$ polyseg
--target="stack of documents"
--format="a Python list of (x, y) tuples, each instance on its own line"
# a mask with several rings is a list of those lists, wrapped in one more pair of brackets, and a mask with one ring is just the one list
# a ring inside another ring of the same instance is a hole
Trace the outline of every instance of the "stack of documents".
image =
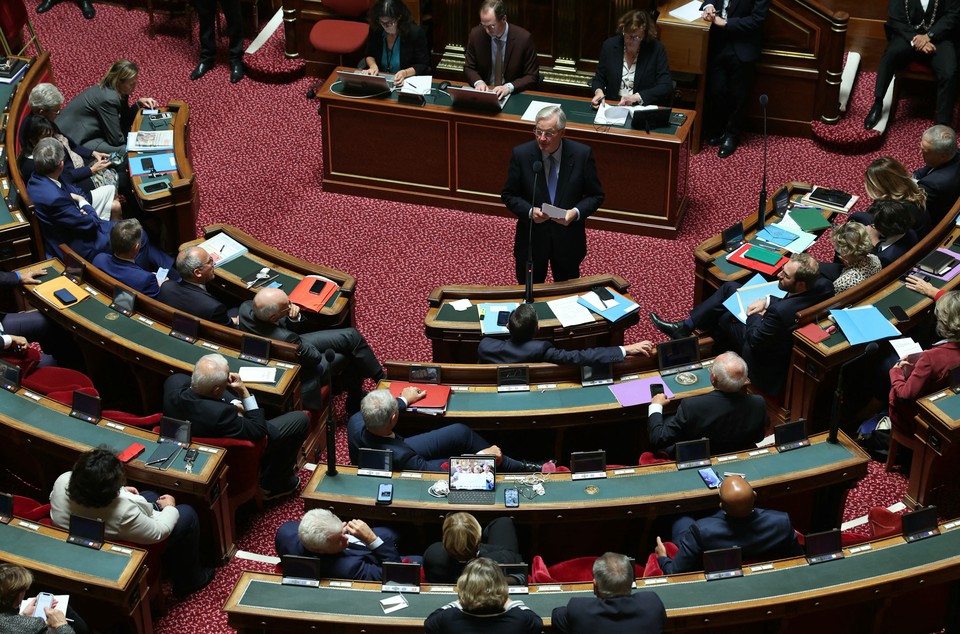
[(146, 131), (132, 132), (128, 133), (127, 142), (127, 151), (136, 151), (173, 150), (174, 146), (174, 133), (171, 129), (161, 131)]
[(585, 294), (578, 299), (579, 303), (594, 312), (600, 315), (611, 322), (615, 322), (638, 309), (640, 307), (635, 302), (631, 301), (608, 287), (607, 290), (613, 295), (613, 299), (606, 302), (602, 300), (592, 291)]
[(214, 260), (215, 268), (246, 253), (248, 249), (223, 231), (197, 245), (207, 251)]
[(592, 313), (586, 307), (579, 303), (579, 297), (575, 295), (548, 301), (547, 304), (563, 327), (569, 327), (587, 323), (593, 323), (595, 319)]

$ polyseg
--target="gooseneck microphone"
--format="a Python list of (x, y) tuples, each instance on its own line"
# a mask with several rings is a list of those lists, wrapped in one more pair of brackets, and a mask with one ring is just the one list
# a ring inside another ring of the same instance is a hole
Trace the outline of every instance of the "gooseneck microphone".
[(839, 421), (845, 398), (844, 371), (852, 364), (861, 360), (868, 360), (874, 356), (878, 350), (878, 345), (874, 340), (867, 344), (862, 353), (842, 364), (838, 376), (831, 413), (829, 432), (827, 443), (838, 444), (838, 439)]
[(324, 351), (324, 358), (323, 362), (326, 367), (329, 391), (329, 398), (331, 402), (330, 413), (326, 425), (327, 455), (327, 467), (326, 474), (330, 476), (337, 476), (336, 443), (336, 419), (332, 405), (332, 400), (334, 395), (333, 388), (333, 363), (335, 359), (335, 352), (329, 348)]
[(765, 226), (765, 214), (767, 198), (767, 114), (768, 94), (762, 94), (759, 98), (759, 102), (762, 108), (763, 116), (763, 167), (762, 184), (759, 197), (758, 218), (757, 226), (758, 230), (762, 230)]
[(543, 161), (537, 160), (532, 165), (534, 176), (531, 200), (531, 207), (528, 230), (528, 243), (526, 267), (525, 288), (525, 303), (533, 303), (533, 268), (532, 239), (534, 224), (532, 213), (532, 208), (536, 206), (535, 201), (538, 177), (543, 168)]

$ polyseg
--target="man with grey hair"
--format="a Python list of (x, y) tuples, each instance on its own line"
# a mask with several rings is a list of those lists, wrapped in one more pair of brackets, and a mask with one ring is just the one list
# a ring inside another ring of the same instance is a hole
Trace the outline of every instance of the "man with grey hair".
[(169, 280), (160, 287), (157, 299), (173, 308), (226, 327), (236, 327), (238, 320), (236, 306), (229, 309), (206, 289), (206, 284), (214, 278), (215, 267), (213, 258), (202, 247), (194, 246), (181, 250), (175, 261), (175, 268), (181, 280)]
[(267, 500), (295, 493), (301, 481), (294, 473), (299, 453), (308, 432), (309, 418), (304, 411), (292, 411), (268, 420), (257, 402), (237, 373), (231, 372), (226, 358), (219, 354), (208, 354), (198, 361), (191, 376), (176, 374), (167, 378), (164, 384), (163, 411), (165, 415), (191, 422), (193, 436), (212, 438), (232, 438), (257, 442), (267, 437), (267, 446), (260, 464), (260, 485)]
[[(275, 537), (276, 553), (281, 556), (290, 555), (313, 557), (319, 560), (323, 578), (330, 578), (375, 581), (382, 581), (382, 566), (384, 562), (401, 562), (397, 546), (397, 533), (386, 527), (371, 528), (364, 521), (355, 519), (345, 523), (327, 509), (312, 509), (305, 514), (300, 522), (288, 521), (280, 526)], [(419, 556), (410, 559), (421, 560)]]
[(362, 334), (355, 328), (349, 327), (318, 330), (303, 317), (299, 306), (292, 303), (284, 291), (277, 288), (263, 288), (250, 300), (243, 302), (239, 309), (239, 326), (241, 330), (267, 338), (298, 345), (298, 358), (302, 367), (304, 404), (309, 409), (322, 409), (321, 380), (327, 369), (321, 365), (326, 350), (331, 349), (335, 354), (332, 370), (335, 383), (348, 392), (347, 413), (352, 414), (359, 410), (364, 378), (371, 378), (377, 382), (386, 376), (382, 367)]
[(524, 462), (505, 456), (496, 445), (492, 445), (467, 426), (460, 423), (447, 425), (406, 439), (394, 431), (399, 418), (399, 412), (425, 397), (427, 392), (411, 386), (404, 389), (399, 398), (394, 398), (388, 390), (382, 389), (371, 392), (364, 397), (359, 412), (350, 417), (348, 424), (348, 440), (351, 462), (357, 464), (361, 448), (388, 450), (393, 453), (393, 470), (444, 471), (443, 464), (449, 461), (449, 457), (467, 454), (485, 454), (495, 456), (500, 469), (504, 472), (538, 472), (544, 470), (545, 464)]
[(926, 210), (930, 217), (931, 223), (936, 224), (950, 212), (960, 195), (960, 157), (957, 152), (957, 139), (953, 129), (945, 125), (936, 125), (929, 128), (923, 133), (920, 143), (921, 152), (925, 165), (914, 172), (913, 177), (926, 193)]
[(675, 415), (663, 416), (663, 408), (671, 400), (662, 394), (654, 396), (648, 411), (648, 430), (650, 447), (654, 450), (662, 450), (673, 457), (676, 442), (706, 438), (710, 440), (711, 452), (715, 454), (734, 452), (750, 448), (765, 437), (769, 422), (764, 398), (756, 394), (749, 394), (743, 389), (748, 377), (748, 366), (736, 352), (726, 352), (716, 357), (710, 368), (710, 380), (714, 391), (681, 400)]
[(636, 575), (633, 562), (622, 554), (607, 552), (596, 560), (593, 566), (593, 585), (595, 597), (577, 597), (570, 599), (566, 606), (554, 608), (552, 615), (553, 628), (565, 634), (652, 634), (662, 632), (666, 622), (665, 608), (659, 596), (653, 592), (647, 591), (631, 594)]
[(531, 270), (533, 284), (546, 281), (548, 263), (552, 270), (554, 282), (580, 278), (580, 264), (586, 256), (586, 219), (597, 210), (605, 197), (590, 147), (564, 138), (566, 118), (560, 106), (547, 106), (537, 113), (534, 130), (535, 139), (514, 147), (502, 196), (503, 203), (518, 218), (514, 246), (516, 277), (518, 284), (524, 284), (528, 273), (528, 246), (532, 246)]
[(119, 220), (110, 231), (110, 241), (113, 254), (99, 253), (92, 259), (93, 266), (133, 289), (151, 297), (157, 297), (161, 285), (167, 281), (166, 274), (152, 273), (140, 267), (135, 260), (141, 248), (142, 226), (137, 219)]

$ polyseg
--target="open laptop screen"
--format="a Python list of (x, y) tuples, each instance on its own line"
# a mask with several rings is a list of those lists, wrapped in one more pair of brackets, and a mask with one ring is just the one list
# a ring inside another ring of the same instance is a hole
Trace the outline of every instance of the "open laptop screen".
[(450, 458), (449, 473), (449, 491), (490, 491), (495, 489), (495, 457), (474, 455), (454, 457)]

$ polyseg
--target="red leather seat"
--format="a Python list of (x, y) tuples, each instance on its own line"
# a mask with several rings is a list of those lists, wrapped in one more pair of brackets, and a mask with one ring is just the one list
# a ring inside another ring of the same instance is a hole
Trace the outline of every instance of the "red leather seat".
[(351, 19), (330, 18), (319, 20), (311, 29), (309, 37), (310, 43), (318, 51), (340, 55), (342, 64), (342, 55), (358, 51), (365, 42), (369, 32), (369, 27), (367, 23), (356, 19), (368, 10), (371, 4), (370, 0), (324, 0), (323, 6), (338, 16)]

